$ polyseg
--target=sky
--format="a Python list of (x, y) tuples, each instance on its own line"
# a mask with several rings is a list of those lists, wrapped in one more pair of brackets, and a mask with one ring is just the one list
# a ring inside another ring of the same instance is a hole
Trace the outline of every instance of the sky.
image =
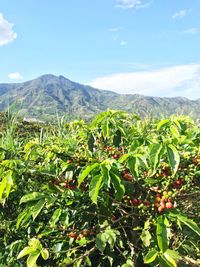
[(165, 97), (183, 96), (192, 99), (200, 98), (200, 0), (60, 0), (0, 0), (0, 82), (23, 82), (47, 74), (62, 75), (71, 80), (98, 88), (111, 90), (119, 93), (138, 94)]

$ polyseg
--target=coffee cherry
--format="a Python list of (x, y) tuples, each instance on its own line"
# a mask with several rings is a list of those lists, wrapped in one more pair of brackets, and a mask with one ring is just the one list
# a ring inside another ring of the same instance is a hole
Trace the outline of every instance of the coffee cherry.
[(67, 235), (71, 238), (76, 238), (77, 235), (75, 234), (77, 233), (71, 232)]
[(150, 204), (150, 202), (146, 200), (143, 202), (145, 206), (149, 206)]
[(140, 201), (139, 200), (135, 198), (135, 199), (130, 200), (132, 204), (136, 206), (140, 204)]
[(83, 234), (79, 234), (77, 238), (77, 240), (80, 240), (84, 237)]
[(166, 207), (166, 205), (164, 201), (161, 201), (160, 205), (164, 210)]
[(161, 198), (160, 197), (156, 197), (155, 201), (156, 199), (156, 202), (160, 202), (161, 200)]
[(168, 209), (172, 209), (173, 208), (173, 204), (171, 202), (167, 202), (166, 205), (167, 210)]
[(87, 229), (83, 229), (82, 232), (82, 234), (85, 238), (88, 234), (88, 230)]
[(164, 211), (164, 208), (161, 206), (158, 207), (158, 212), (161, 213)]

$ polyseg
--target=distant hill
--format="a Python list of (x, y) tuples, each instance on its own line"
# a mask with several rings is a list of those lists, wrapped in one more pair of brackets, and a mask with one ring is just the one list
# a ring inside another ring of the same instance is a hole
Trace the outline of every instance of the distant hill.
[(55, 117), (56, 113), (60, 115), (68, 114), (72, 117), (82, 117), (87, 118), (92, 116), (109, 108), (112, 109), (119, 109), (138, 114), (143, 117), (148, 114), (151, 114), (155, 116), (170, 115), (175, 113), (184, 114), (189, 114), (195, 117), (200, 117), (200, 99), (196, 100), (196, 101), (181, 97), (167, 98), (145, 96), (136, 94), (132, 95), (122, 95), (109, 91), (101, 90), (77, 83), (73, 82), (62, 76), (56, 76), (48, 74), (27, 82), (21, 83), (0, 84), (0, 112), (6, 109), (9, 103), (11, 106), (15, 104), (21, 115), (40, 119), (49, 119)]

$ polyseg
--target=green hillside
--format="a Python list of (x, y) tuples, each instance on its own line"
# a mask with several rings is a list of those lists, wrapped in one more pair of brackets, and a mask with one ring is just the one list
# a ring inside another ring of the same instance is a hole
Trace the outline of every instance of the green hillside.
[(15, 104), (21, 115), (39, 119), (49, 119), (55, 117), (56, 113), (60, 115), (69, 114), (70, 117), (78, 117), (80, 116), (85, 118), (92, 117), (96, 114), (109, 108), (112, 109), (118, 109), (136, 113), (142, 117), (151, 114), (156, 116), (167, 115), (167, 116), (175, 113), (182, 114), (189, 114), (195, 117), (199, 117), (200, 113), (200, 100), (193, 101), (183, 97), (169, 98), (154, 97), (139, 95), (121, 95), (110, 91), (100, 90), (88, 86), (73, 82), (62, 76), (44, 75), (36, 79), (22, 83), (8, 84), (0, 84), (0, 111), (5, 110), (9, 103), (11, 106)]

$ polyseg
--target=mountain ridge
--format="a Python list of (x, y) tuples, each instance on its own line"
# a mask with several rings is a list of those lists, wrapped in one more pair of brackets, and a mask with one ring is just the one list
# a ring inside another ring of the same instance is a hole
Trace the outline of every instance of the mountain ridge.
[(138, 114), (143, 117), (150, 113), (155, 116), (162, 115), (171, 115), (175, 113), (190, 115), (192, 114), (195, 117), (200, 117), (200, 99), (193, 100), (183, 97), (164, 97), (146, 96), (138, 94), (120, 94), (107, 90), (103, 90), (95, 88), (72, 81), (61, 75), (57, 76), (50, 74), (46, 74), (34, 79), (21, 83), (0, 83), (0, 111), (5, 110), (8, 105), (16, 105), (16, 109), (19, 110), (22, 116), (29, 116), (41, 119), (54, 118), (57, 112), (60, 115), (68, 114), (73, 117), (80, 117), (87, 118), (92, 116), (109, 108), (112, 109), (119, 109)]

